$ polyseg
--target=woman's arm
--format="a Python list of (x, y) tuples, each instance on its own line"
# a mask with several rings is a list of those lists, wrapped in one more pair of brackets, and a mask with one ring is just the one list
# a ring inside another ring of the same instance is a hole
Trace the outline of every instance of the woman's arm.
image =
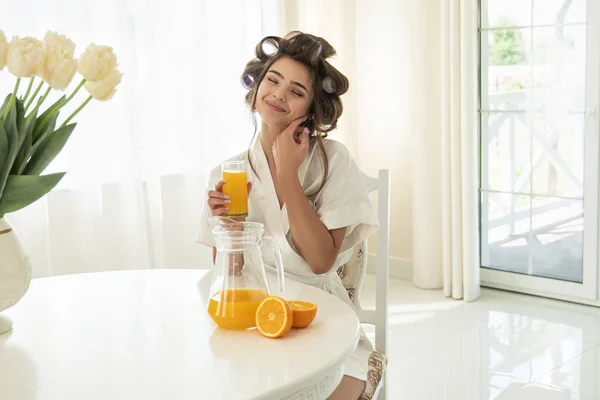
[[(321, 221), (309, 204), (298, 177), (298, 169), (308, 153), (310, 140), (308, 129), (299, 126), (307, 117), (303, 117), (294, 121), (278, 136), (273, 145), (273, 154), (275, 162), (278, 185), (287, 208), (290, 228), (295, 246), (315, 274), (322, 274), (330, 271), (334, 265), (346, 233), (346, 228), (342, 228), (329, 230)], [(299, 127), (301, 130), (300, 143), (296, 142), (296, 132)]]
[(279, 184), (287, 209), (290, 227), (294, 243), (300, 254), (306, 260), (314, 274), (322, 274), (331, 270), (335, 263), (345, 235), (346, 228), (328, 230), (316, 214), (310, 205), (299, 181), (297, 173), (279, 176)]

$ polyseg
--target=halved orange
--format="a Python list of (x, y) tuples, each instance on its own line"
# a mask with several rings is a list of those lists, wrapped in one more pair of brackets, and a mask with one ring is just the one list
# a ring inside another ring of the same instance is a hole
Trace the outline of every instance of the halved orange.
[(304, 328), (310, 325), (313, 321), (316, 316), (317, 310), (317, 305), (313, 303), (301, 301), (287, 301), (293, 312), (293, 319), (292, 328)]
[(278, 338), (283, 336), (291, 330), (293, 319), (293, 313), (289, 304), (282, 298), (274, 296), (268, 296), (259, 305), (256, 312), (256, 325), (259, 332), (264, 336), (271, 338)]

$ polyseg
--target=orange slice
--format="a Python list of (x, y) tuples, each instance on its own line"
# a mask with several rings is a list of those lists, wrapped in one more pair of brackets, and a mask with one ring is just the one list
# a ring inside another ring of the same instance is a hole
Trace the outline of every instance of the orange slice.
[(317, 305), (313, 303), (301, 301), (287, 301), (293, 312), (293, 319), (292, 328), (305, 328), (311, 324), (316, 316), (317, 310)]
[(289, 304), (282, 298), (274, 296), (268, 296), (260, 304), (256, 312), (256, 325), (259, 332), (264, 336), (270, 338), (278, 338), (283, 336), (291, 330), (293, 319), (293, 313)]

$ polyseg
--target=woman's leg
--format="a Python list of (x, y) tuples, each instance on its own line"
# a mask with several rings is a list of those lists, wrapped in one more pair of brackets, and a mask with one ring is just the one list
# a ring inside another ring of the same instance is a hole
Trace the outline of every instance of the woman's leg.
[(365, 381), (359, 380), (353, 377), (347, 376), (345, 375), (338, 386), (332, 394), (328, 398), (328, 400), (358, 400), (364, 389), (366, 384)]

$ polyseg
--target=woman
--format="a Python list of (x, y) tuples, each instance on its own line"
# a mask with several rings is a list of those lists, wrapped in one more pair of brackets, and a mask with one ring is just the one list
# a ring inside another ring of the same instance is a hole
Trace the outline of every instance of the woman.
[[(248, 176), (250, 196), (248, 220), (265, 224), (265, 234), (274, 237), (282, 251), (286, 278), (313, 285), (334, 294), (352, 306), (352, 302), (336, 272), (337, 267), (349, 259), (353, 247), (373, 232), (378, 224), (375, 212), (371, 204), (360, 172), (344, 146), (338, 142), (325, 139), (328, 133), (335, 129), (343, 109), (340, 97), (348, 90), (348, 79), (326, 60), (335, 54), (334, 48), (322, 38), (299, 32), (292, 32), (283, 38), (265, 37), (256, 47), (256, 58), (248, 63), (242, 76), (242, 82), (247, 89), (246, 101), (254, 118), (256, 111), (261, 117), (261, 128), (258, 138), (247, 152), (236, 156), (233, 160), (247, 160), (251, 167)], [(330, 399), (358, 399), (364, 390), (372, 346), (362, 331), (361, 339), (355, 352), (345, 366), (345, 375)], [(228, 201), (223, 194), (220, 168), (216, 168), (210, 175), (210, 189), (198, 238), (200, 243), (215, 246), (207, 218), (226, 214)], [(265, 264), (272, 265), (273, 260), (265, 253)], [(265, 51), (272, 46), (273, 52)]]

